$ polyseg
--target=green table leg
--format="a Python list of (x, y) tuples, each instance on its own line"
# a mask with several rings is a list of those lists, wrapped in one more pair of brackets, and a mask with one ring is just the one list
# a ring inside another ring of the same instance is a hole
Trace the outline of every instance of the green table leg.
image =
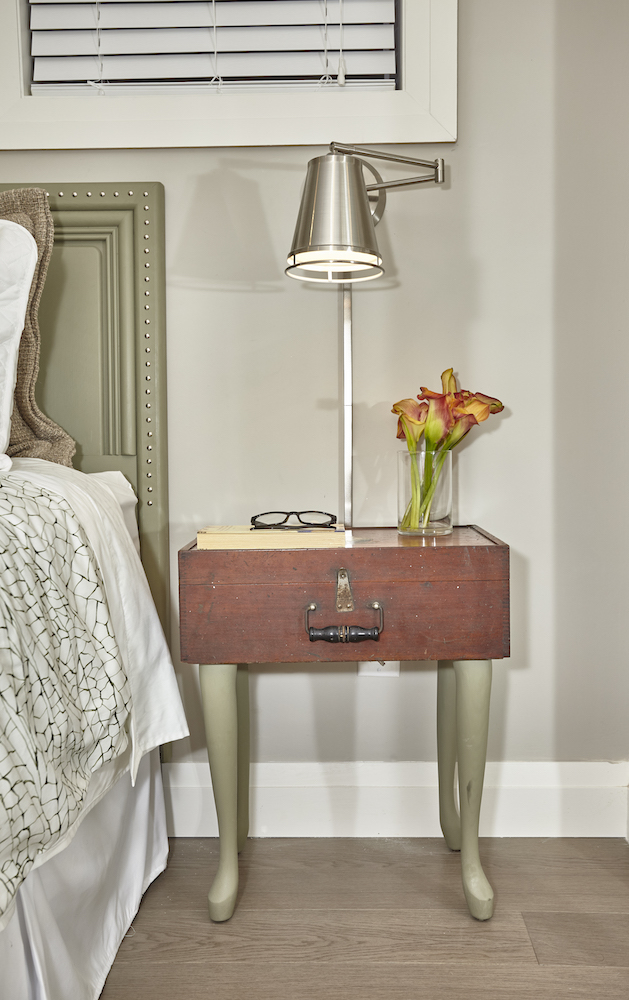
[(439, 806), (440, 824), (447, 846), (454, 851), (461, 850), (461, 822), (455, 798), (455, 769), (457, 754), (456, 713), (456, 678), (453, 662), (449, 660), (438, 661), (437, 713), (438, 782), (439, 786)]
[(244, 847), (248, 836), (249, 826), (250, 765), (250, 723), (249, 700), (249, 673), (247, 664), (238, 664), (236, 680), (238, 734), (238, 772), (237, 779), (238, 783), (237, 802), (237, 849), (239, 854)]
[(200, 668), (201, 693), (211, 774), (219, 828), (219, 867), (208, 896), (209, 912), (211, 919), (218, 922), (228, 920), (234, 911), (238, 889), (238, 852), (246, 840), (248, 825), (249, 734), (248, 729), (248, 673), (245, 665), (239, 668), (234, 664), (202, 664)]
[(494, 894), (482, 868), (479, 854), (478, 839), (479, 820), (486, 758), (492, 667), (491, 660), (454, 660), (453, 664), (456, 680), (456, 721), (459, 792), (461, 823), (461, 857), (463, 886), (468, 907), (472, 916), (479, 920), (489, 919), (493, 913)]

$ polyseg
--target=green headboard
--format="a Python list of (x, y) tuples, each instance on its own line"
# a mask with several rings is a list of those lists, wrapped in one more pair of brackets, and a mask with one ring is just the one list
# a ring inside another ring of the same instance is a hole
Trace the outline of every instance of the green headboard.
[(168, 636), (168, 530), (164, 234), (164, 189), (158, 182), (104, 184), (1, 184), (0, 190), (39, 186), (47, 191), (55, 227), (55, 241), (39, 311), (41, 357), (36, 396), (39, 406), (77, 441), (74, 466), (85, 472), (119, 469), (128, 477), (138, 495), (138, 517), (142, 559), (161, 620)]

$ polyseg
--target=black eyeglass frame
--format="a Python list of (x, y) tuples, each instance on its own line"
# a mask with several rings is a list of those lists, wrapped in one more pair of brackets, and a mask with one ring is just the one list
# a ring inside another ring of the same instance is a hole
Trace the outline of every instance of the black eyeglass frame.
[[(252, 530), (256, 529), (261, 530), (298, 530), (303, 527), (314, 528), (329, 528), (334, 527), (337, 523), (337, 519), (335, 515), (320, 511), (292, 511), (288, 512), (278, 511), (269, 511), (251, 517)], [(275, 524), (270, 524), (258, 523), (258, 519), (269, 515), (270, 514), (284, 514), (284, 520)], [(308, 514), (322, 514), (329, 520), (325, 523), (304, 521), (301, 515)], [(296, 516), (300, 524), (290, 525), (286, 523), (291, 516)]]

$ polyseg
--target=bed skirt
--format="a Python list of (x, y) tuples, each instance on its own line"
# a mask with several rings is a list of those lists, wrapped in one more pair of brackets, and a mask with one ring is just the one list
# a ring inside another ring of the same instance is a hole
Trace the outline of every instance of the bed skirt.
[(67, 848), (30, 873), (19, 890), (15, 911), (5, 930), (0, 933), (0, 997), (15, 1000), (95, 1000), (101, 992), (121, 942), (137, 912), (143, 892), (166, 866), (168, 851), (163, 793), (158, 749), (142, 758), (134, 788), (126, 772), (85, 818)]

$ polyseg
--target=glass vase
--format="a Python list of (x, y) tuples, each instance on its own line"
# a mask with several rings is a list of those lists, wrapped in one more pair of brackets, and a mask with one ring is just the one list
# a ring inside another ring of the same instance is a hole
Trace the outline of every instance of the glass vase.
[(415, 454), (407, 451), (398, 453), (398, 530), (401, 534), (415, 536), (419, 535), (430, 536), (444, 535), (452, 532), (452, 451), (434, 453), (418, 450)]

